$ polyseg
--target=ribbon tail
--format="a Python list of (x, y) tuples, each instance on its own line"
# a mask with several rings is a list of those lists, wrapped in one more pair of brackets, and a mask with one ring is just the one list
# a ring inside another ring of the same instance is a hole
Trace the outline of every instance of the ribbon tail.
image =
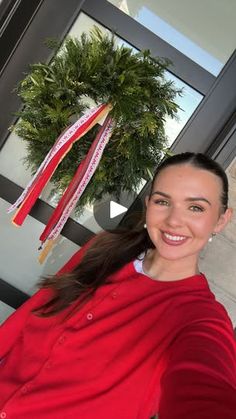
[[(65, 146), (65, 151), (62, 156), (58, 153), (54, 160), (53, 158), (46, 168), (41, 174), (40, 177), (34, 185), (34, 186), (30, 191), (14, 216), (12, 220), (13, 223), (19, 226), (22, 225), (26, 217), (29, 213), (42, 191), (46, 184), (48, 183), (57, 167), (60, 162), (62, 157), (69, 151), (70, 147), (66, 150)], [(63, 149), (60, 150), (64, 151)]]
[(84, 159), (78, 167), (78, 168), (75, 175), (67, 188), (57, 206), (53, 212), (44, 230), (39, 238), (41, 242), (44, 242), (47, 238), (50, 232), (56, 224), (60, 218), (61, 215), (68, 201), (73, 194), (76, 188), (77, 184), (77, 179), (80, 175), (80, 174), (83, 170), (84, 163)]
[(111, 119), (109, 119), (100, 138), (100, 139), (95, 148), (92, 155), (88, 166), (85, 173), (72, 198), (68, 203), (63, 212), (60, 219), (51, 232), (48, 237), (48, 239), (53, 239), (57, 238), (65, 224), (70, 215), (70, 214), (75, 207), (80, 197), (84, 191), (91, 179), (101, 159), (104, 149), (110, 138), (112, 134), (113, 125)]
[(59, 220), (66, 206), (73, 196), (87, 169), (97, 144), (102, 136), (104, 131), (106, 128), (108, 120), (108, 115), (103, 125), (97, 134), (95, 139), (91, 145), (88, 153), (77, 169), (76, 173), (73, 178), (63, 195), (56, 208), (50, 218), (45, 228), (40, 237), (40, 239), (43, 243), (46, 240), (51, 231), (55, 226)]
[(47, 159), (47, 163), (37, 175), (25, 195), (23, 202), (12, 220), (13, 223), (17, 225), (22, 225), (26, 217), (29, 213), (43, 189), (50, 179), (60, 162), (69, 151), (75, 141), (81, 138), (92, 126), (96, 124), (97, 120), (101, 118), (107, 111), (110, 105), (101, 105), (82, 117), (57, 140), (57, 146), (52, 149), (50, 153), (49, 159)]
[(32, 191), (35, 185), (35, 184), (41, 175), (43, 171), (47, 166), (50, 161), (58, 148), (58, 143), (60, 143), (61, 139), (66, 131), (68, 130), (66, 128), (57, 139), (55, 143), (42, 162), (39, 167), (35, 174), (26, 187), (18, 199), (8, 208), (7, 212), (10, 213), (20, 206), (20, 205), (25, 199)]
[(43, 264), (48, 255), (55, 243), (55, 240), (48, 240), (47, 244), (41, 252), (38, 258), (39, 263), (42, 264)]

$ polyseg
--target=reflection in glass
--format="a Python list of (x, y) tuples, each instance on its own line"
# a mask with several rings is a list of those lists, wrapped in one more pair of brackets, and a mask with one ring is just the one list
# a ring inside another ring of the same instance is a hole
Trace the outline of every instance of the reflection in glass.
[(195, 110), (201, 101), (203, 97), (202, 95), (173, 75), (167, 71), (166, 78), (174, 82), (177, 88), (182, 89), (182, 95), (177, 97), (176, 100), (177, 103), (180, 107), (177, 114), (177, 119), (166, 118), (166, 122), (165, 129), (168, 140), (168, 145), (171, 146)]
[[(214, 75), (218, 75), (220, 71), (234, 50), (235, 49), (236, 29), (235, 23), (236, 7), (236, 2), (232, 1), (224, 2), (215, 2), (211, 1), (201, 2), (197, 2), (194, 0), (144, 0), (108, 0), (114, 5), (160, 37)], [(219, 30), (223, 23), (224, 31)]]

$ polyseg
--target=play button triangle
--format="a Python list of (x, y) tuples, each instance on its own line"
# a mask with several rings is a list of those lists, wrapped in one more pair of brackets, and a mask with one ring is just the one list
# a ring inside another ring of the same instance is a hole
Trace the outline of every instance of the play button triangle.
[(126, 207), (111, 200), (110, 203), (110, 217), (111, 219), (127, 211), (127, 209)]

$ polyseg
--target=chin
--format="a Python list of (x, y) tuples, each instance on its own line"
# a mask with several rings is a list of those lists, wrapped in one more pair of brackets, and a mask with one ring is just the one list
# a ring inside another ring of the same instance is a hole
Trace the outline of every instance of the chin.
[(196, 251), (190, 252), (183, 251), (184, 249), (177, 248), (165, 249), (162, 248), (157, 246), (156, 248), (158, 253), (158, 256), (164, 259), (171, 261), (175, 261), (183, 259), (187, 259), (189, 258), (198, 260), (197, 259), (201, 249)]
[(164, 259), (171, 261), (177, 261), (183, 259), (188, 258), (189, 255), (180, 255), (168, 254), (162, 253), (164, 254), (159, 253), (159, 256)]

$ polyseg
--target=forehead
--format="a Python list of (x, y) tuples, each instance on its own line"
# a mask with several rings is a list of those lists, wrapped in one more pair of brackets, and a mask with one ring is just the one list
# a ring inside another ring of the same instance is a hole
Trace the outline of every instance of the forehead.
[(180, 164), (182, 165), (171, 166), (164, 168), (157, 176), (154, 183), (153, 193), (157, 189), (161, 189), (161, 191), (166, 193), (170, 192), (181, 191), (187, 194), (197, 193), (206, 194), (211, 196), (215, 196), (219, 197), (222, 192), (222, 183), (220, 178), (213, 173), (209, 171), (195, 167), (189, 164)]

